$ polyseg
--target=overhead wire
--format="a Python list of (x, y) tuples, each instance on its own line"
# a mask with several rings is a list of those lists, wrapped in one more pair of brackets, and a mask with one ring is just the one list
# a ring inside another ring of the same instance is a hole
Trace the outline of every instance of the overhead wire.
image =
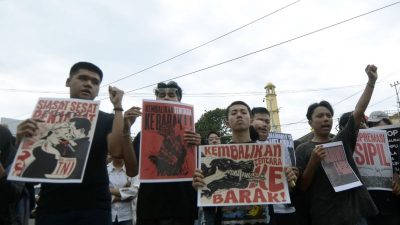
[(199, 45), (194, 47), (179, 54), (162, 61), (154, 64), (131, 74), (118, 79), (102, 86), (102, 87), (107, 86), (109, 85), (128, 78), (141, 73), (148, 70), (177, 58), (195, 50), (211, 43), (229, 35), (248, 26), (257, 22), (289, 7), (302, 0), (297, 0), (295, 1), (282, 7), (267, 14), (250, 22), (243, 25), (235, 29), (217, 37)]
[(399, 1), (392, 3), (358, 15), (335, 23), (315, 30), (295, 37), (266, 47), (246, 54), (224, 61), (205, 67), (180, 75), (155, 83), (147, 85), (134, 89), (124, 92), (128, 93), (144, 89), (155, 85), (160, 82), (165, 82), (177, 79), (191, 75), (203, 71), (216, 67), (220, 66), (227, 63), (250, 56), (281, 45), (288, 43), (307, 36), (320, 32), (339, 25), (356, 19), (384, 9), (395, 5), (400, 3), (400, 1)]
[[(349, 18), (335, 23), (315, 30), (295, 37), (275, 44), (266, 47), (240, 56), (221, 62), (184, 74), (173, 77), (160, 82), (164, 82), (172, 80), (177, 79), (197, 73), (206, 70), (225, 64), (257, 53), (288, 43), (307, 36), (320, 32), (339, 25), (356, 19), (367, 15), (384, 9), (395, 5), (400, 3), (400, 1), (398, 1), (384, 6)], [(127, 91), (124, 93), (128, 93), (140, 90), (156, 85), (159, 82), (148, 85)], [(106, 98), (99, 99), (100, 101), (103, 100), (108, 99), (108, 97)], [(286, 125), (297, 124), (295, 123), (288, 123)], [(295, 2), (290, 4), (285, 7), (287, 7), (297, 2)], [(152, 69), (156, 64), (151, 67)], [(117, 81), (113, 82), (114, 83)]]

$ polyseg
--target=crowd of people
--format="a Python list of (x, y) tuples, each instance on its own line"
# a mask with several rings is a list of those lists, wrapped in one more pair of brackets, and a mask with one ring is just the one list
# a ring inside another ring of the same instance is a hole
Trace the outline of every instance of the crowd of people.
[[(109, 88), (110, 100), (114, 108), (113, 115), (100, 111), (82, 183), (73, 184), (59, 183), (42, 183), (36, 210), (36, 224), (41, 225), (66, 224), (142, 225), (241, 224), (306, 225), (373, 225), (378, 224), (393, 225), (400, 224), (400, 191), (399, 170), (393, 169), (393, 191), (368, 191), (364, 185), (339, 192), (334, 191), (321, 165), (327, 153), (322, 144), (338, 141), (342, 141), (349, 165), (361, 180), (360, 173), (352, 157), (360, 128), (381, 126), (392, 124), (387, 115), (381, 111), (371, 113), (368, 118), (364, 116), (373, 92), (378, 75), (376, 66), (368, 65), (365, 70), (368, 81), (360, 98), (352, 111), (342, 115), (339, 121), (339, 132), (333, 138), (331, 134), (334, 111), (330, 103), (326, 101), (317, 102), (308, 106), (306, 116), (313, 133), (311, 139), (297, 145), (295, 151), (297, 164), (293, 166), (286, 166), (284, 170), (290, 189), (292, 204), (278, 205), (227, 206), (219, 207), (197, 207), (197, 190), (205, 186), (204, 175), (206, 168), (200, 168), (195, 171), (192, 181), (180, 182), (145, 183), (138, 184), (138, 160), (141, 153), (140, 132), (132, 139), (130, 131), (137, 118), (141, 116), (141, 108), (134, 106), (124, 112), (122, 104), (123, 91), (114, 86)], [(32, 191), (33, 184), (7, 180), (7, 175), (19, 144), (23, 138), (35, 135), (40, 121), (27, 118), (18, 126), (15, 139), (6, 127), (0, 126), (0, 143), (0, 224), (27, 224), (30, 213), (36, 202)], [(227, 125), (232, 131), (231, 144), (248, 143), (268, 143), (268, 136), (271, 129), (270, 115), (267, 109), (262, 107), (251, 107), (243, 101), (235, 101), (227, 106), (225, 116)], [(101, 69), (92, 63), (78, 62), (72, 66), (66, 85), (70, 91), (70, 98), (94, 100), (98, 94), (103, 75)], [(159, 83), (155, 90), (155, 100), (182, 102), (182, 88), (174, 81), (166, 83)], [(186, 130), (182, 140), (186, 145), (199, 146), (203, 137), (208, 144), (216, 145), (221, 144), (219, 131), (210, 131), (206, 138), (191, 130)], [(233, 211), (261, 215), (254, 219), (230, 218), (229, 223), (226, 219)]]

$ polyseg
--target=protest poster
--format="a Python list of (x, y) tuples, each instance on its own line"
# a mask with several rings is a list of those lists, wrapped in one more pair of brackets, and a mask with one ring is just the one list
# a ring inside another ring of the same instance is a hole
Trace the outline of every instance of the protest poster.
[(361, 129), (358, 134), (357, 141), (354, 154), (353, 155), (354, 160), (359, 170), (362, 179), (365, 186), (370, 190), (392, 190), (392, 182), (393, 174), (391, 158), (387, 136), (385, 130), (365, 129)]
[(245, 144), (203, 145), (199, 149), (199, 156), (201, 168), (204, 176), (204, 180), (206, 184), (204, 188), (198, 190), (198, 206), (224, 206), (277, 204), (290, 203), (290, 200), (283, 163), (285, 151), (280, 143), (270, 144), (247, 143)]
[(291, 134), (282, 133), (274, 132), (269, 132), (268, 139), (267, 139), (269, 143), (282, 143), (285, 149), (285, 156), (284, 165), (287, 166), (294, 166), (296, 165), (296, 161), (294, 145), (293, 139)]
[(362, 184), (348, 163), (344, 148), (342, 142), (338, 141), (339, 142), (333, 142), (321, 145), (326, 149), (327, 154), (325, 158), (320, 162), (331, 184), (336, 192), (338, 192), (353, 188), (362, 185)]
[(389, 145), (390, 153), (391, 151), (391, 156), (393, 171), (399, 174), (400, 174), (400, 164), (399, 166), (400, 158), (400, 124), (395, 124), (397, 125), (391, 125), (376, 127), (370, 128), (373, 129), (386, 130)]
[(140, 181), (145, 183), (158, 182), (170, 182), (191, 181), (195, 170), (197, 157), (196, 152), (196, 146), (183, 143), (183, 136), (186, 130), (194, 131), (194, 121), (193, 106), (177, 102), (154, 100), (143, 100), (142, 116), (141, 144), (140, 148), (139, 169)]
[(45, 98), (39, 98), (34, 110), (31, 118), (38, 121), (38, 129), (35, 135), (28, 138), (24, 138), (20, 144), (12, 165), (8, 178), (10, 180), (37, 182), (58, 183), (81, 183), (82, 181), (97, 121), (100, 101), (94, 101), (75, 99)]

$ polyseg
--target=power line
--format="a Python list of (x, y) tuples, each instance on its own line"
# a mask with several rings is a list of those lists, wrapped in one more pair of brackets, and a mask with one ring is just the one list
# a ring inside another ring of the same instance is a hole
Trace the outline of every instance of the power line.
[[(322, 31), (339, 25), (353, 20), (367, 15), (373, 13), (400, 3), (400, 1), (397, 1), (397, 2), (378, 8), (358, 15), (341, 21), (310, 32), (295, 37), (264, 48), (233, 58), (219, 63), (215, 64), (184, 74), (173, 77), (172, 78), (161, 81), (161, 82), (165, 82), (180, 78), (194, 74), (203, 71), (222, 65), (242, 58), (270, 49), (293, 41), (302, 38)], [(125, 92), (126, 93), (132, 92), (150, 87), (155, 85), (159, 82), (148, 85)]]
[(393, 94), (395, 95), (392, 95), (381, 100), (373, 104), (368, 106), (369, 107), (374, 107), (374, 106), (383, 102), (395, 96), (397, 94)]
[(103, 85), (102, 87), (115, 83), (122, 80), (138, 74), (165, 63), (179, 57), (195, 50), (213, 42), (231, 34), (248, 26), (259, 21), (284, 9), (289, 7), (294, 4), (302, 0), (298, 0), (296, 1), (291, 3), (274, 11), (267, 14), (259, 18), (239, 27), (229, 32), (224, 34), (204, 43), (192, 48), (172, 57), (155, 64), (138, 71), (132, 74), (125, 76), (107, 84)]

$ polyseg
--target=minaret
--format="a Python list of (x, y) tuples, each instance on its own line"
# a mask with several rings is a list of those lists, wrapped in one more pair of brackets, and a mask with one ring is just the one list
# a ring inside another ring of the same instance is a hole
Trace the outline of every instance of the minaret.
[(266, 102), (266, 107), (270, 113), (271, 125), (271, 131), (274, 132), (281, 132), (281, 127), (279, 115), (279, 111), (277, 101), (275, 89), (275, 86), (270, 82), (263, 88), (266, 89), (266, 94), (265, 98)]

